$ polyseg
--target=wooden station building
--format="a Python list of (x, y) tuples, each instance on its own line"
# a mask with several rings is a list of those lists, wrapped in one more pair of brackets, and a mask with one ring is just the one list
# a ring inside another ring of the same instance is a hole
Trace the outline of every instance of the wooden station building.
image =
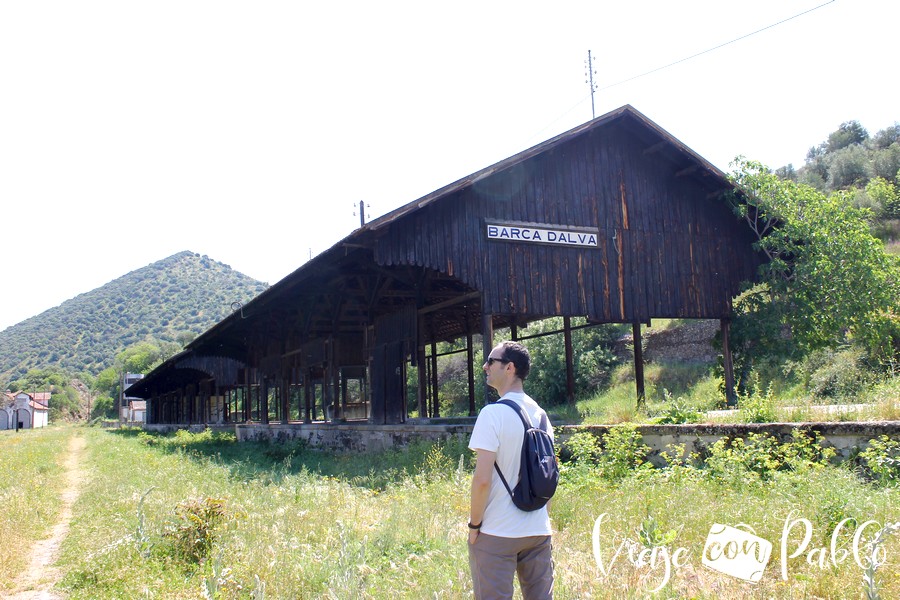
[[(633, 108), (624, 106), (440, 189), (364, 225), (232, 313), (130, 388), (127, 394), (148, 399), (148, 424), (277, 423), (364, 420), (370, 424), (403, 424), (414, 407), (420, 417), (437, 415), (436, 342), (466, 340), (471, 415), (477, 413), (476, 398), (487, 398), (479, 366), (493, 345), (495, 328), (509, 328), (514, 339), (529, 322), (562, 315), (566, 340), (570, 341), (572, 318), (585, 317), (587, 324), (629, 323), (639, 336), (641, 324), (656, 318), (720, 319), (723, 327), (726, 386), (734, 394), (727, 331), (733, 301), (743, 282), (755, 280), (761, 259), (753, 249), (754, 235), (736, 215), (725, 195), (733, 189), (723, 173)], [(634, 348), (638, 395), (644, 393), (639, 338)], [(407, 389), (407, 365), (420, 366), (416, 394)], [(571, 343), (567, 360), (572, 395)], [(480, 336), (482, 348), (472, 347), (476, 336)]]

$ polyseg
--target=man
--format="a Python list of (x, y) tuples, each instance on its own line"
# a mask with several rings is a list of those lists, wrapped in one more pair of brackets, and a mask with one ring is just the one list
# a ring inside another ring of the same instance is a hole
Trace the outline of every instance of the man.
[[(551, 558), (551, 528), (547, 507), (528, 512), (516, 508), (494, 468), (495, 461), (511, 488), (518, 481), (524, 430), (523, 424), (516, 410), (502, 404), (493, 403), (483, 407), (476, 421), (468, 447), (478, 454), (471, 489), (469, 533), (469, 559), (476, 600), (508, 599), (513, 597), (513, 579), (517, 573), (524, 600), (552, 599), (553, 583), (553, 570)], [(530, 356), (523, 344), (506, 341), (493, 348), (483, 366), (488, 385), (497, 390), (501, 399), (511, 399), (524, 408), (532, 423), (537, 424), (545, 414), (538, 404), (524, 392), (524, 382), (530, 369)], [(552, 427), (548, 422), (548, 432), (552, 437)]]

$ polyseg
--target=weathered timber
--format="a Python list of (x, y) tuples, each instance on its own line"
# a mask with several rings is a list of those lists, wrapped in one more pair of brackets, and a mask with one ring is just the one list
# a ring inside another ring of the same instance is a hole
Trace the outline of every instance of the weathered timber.
[[(407, 420), (405, 367), (412, 364), (420, 370), (416, 405), (420, 416), (439, 415), (435, 343), (467, 338), (470, 385), (469, 413), (478, 412), (473, 377), (481, 358), (474, 355), (472, 335), (481, 333), (484, 357), (491, 349), (495, 329), (521, 326), (550, 316), (585, 317), (589, 323), (632, 323), (636, 330), (636, 375), (641, 373), (639, 326), (655, 318), (719, 319), (726, 339), (732, 301), (745, 282), (754, 280), (762, 258), (752, 247), (756, 238), (746, 223), (737, 218), (724, 195), (733, 189), (724, 174), (628, 105), (426, 195), (360, 227), (335, 246), (311, 260), (190, 343), (183, 354), (169, 360), (130, 389), (130, 394), (149, 399), (149, 418), (156, 423), (210, 421), (224, 415), (237, 422), (268, 422), (271, 416), (287, 426), (293, 421), (293, 385), (299, 386), (296, 419), (340, 422), (350, 418), (344, 367), (365, 365), (364, 417), (374, 424), (398, 424)], [(567, 398), (541, 400), (548, 402), (572, 400), (574, 359), (567, 355)], [(425, 358), (428, 345), (432, 347), (430, 364)], [(730, 350), (726, 347), (725, 363), (730, 366)], [(485, 385), (482, 401), (490, 396)]]

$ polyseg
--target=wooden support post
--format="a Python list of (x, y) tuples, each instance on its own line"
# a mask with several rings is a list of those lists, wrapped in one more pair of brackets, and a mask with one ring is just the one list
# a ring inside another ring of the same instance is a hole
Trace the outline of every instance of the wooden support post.
[(245, 387), (243, 391), (243, 418), (245, 422), (249, 422), (251, 420), (252, 410), (251, 400), (252, 396), (251, 391), (251, 370), (249, 367), (244, 369), (245, 375)]
[(575, 401), (575, 386), (574, 363), (574, 356), (572, 340), (571, 318), (567, 316), (563, 317), (564, 329), (565, 358), (566, 370), (566, 388), (567, 402), (574, 405)]
[[(484, 314), (482, 317), (482, 337), (483, 355), (485, 362), (493, 348), (493, 323), (491, 314)], [(491, 397), (491, 389), (487, 384), (485, 378), (484, 387), (483, 405), (489, 404)], [(475, 416), (476, 413), (474, 403), (470, 403), (470, 416)]]
[[(429, 416), (428, 403), (428, 382), (426, 360), (426, 351), (424, 341), (424, 334), (426, 326), (424, 315), (420, 313), (417, 318), (416, 337), (416, 353), (414, 358), (417, 369), (417, 409), (419, 418), (426, 418)], [(421, 309), (421, 298), (419, 305)]]
[(290, 369), (289, 392), (291, 401), (293, 400), (296, 392), (297, 414), (297, 420), (302, 422), (304, 418), (303, 401), (303, 397), (299, 387), (301, 382), (300, 375), (300, 371), (296, 366), (292, 366)]
[(281, 424), (288, 424), (290, 419), (290, 378), (289, 373), (283, 366), (282, 371), (282, 376), (280, 380), (281, 410)]
[(201, 423), (205, 424), (209, 424), (211, 419), (211, 410), (210, 406), (211, 400), (210, 382), (205, 382), (201, 384)]
[(335, 346), (333, 337), (329, 337), (326, 343), (326, 350), (327, 364), (324, 376), (323, 389), (324, 387), (324, 395), (327, 399), (326, 405), (330, 404), (332, 408), (332, 422), (340, 422), (344, 417), (338, 391), (337, 379), (338, 377), (335, 366)]
[(269, 424), (269, 382), (268, 378), (263, 376), (259, 391), (260, 397), (260, 421), (264, 424)]
[(311, 398), (312, 386), (310, 380), (308, 368), (303, 370), (303, 393), (305, 409), (304, 416), (304, 423), (312, 423), (313, 410), (311, 402)]
[(470, 410), (475, 406), (475, 371), (476, 367), (473, 335), (469, 329), (466, 336), (466, 352), (467, 374), (467, 387)]
[(340, 392), (342, 411), (345, 416), (347, 413), (348, 383), (347, 378), (341, 375), (340, 380)]
[(735, 391), (735, 383), (733, 363), (733, 357), (730, 346), (730, 319), (721, 319), (720, 324), (722, 336), (722, 342), (723, 362), (725, 385), (726, 405), (734, 408), (737, 404), (737, 397)]
[(437, 349), (436, 342), (432, 342), (431, 347), (431, 366), (430, 370), (431, 378), (431, 388), (432, 408), (431, 417), (440, 417), (439, 396), (438, 376), (437, 353)]
[(304, 412), (303, 419), (305, 423), (310, 423), (312, 420), (311, 394), (310, 377), (310, 370), (306, 362), (306, 356), (305, 352), (301, 352), (299, 362), (300, 378), (303, 391), (303, 396)]
[[(428, 381), (427, 376), (426, 353), (424, 344), (417, 344), (417, 381), (417, 398), (418, 414), (420, 418), (425, 418), (429, 416), (429, 412), (427, 407), (428, 389)], [(418, 331), (422, 331), (421, 325)]]
[(641, 332), (641, 322), (632, 322), (633, 336), (634, 368), (637, 397), (637, 406), (642, 407), (645, 401), (645, 392)]

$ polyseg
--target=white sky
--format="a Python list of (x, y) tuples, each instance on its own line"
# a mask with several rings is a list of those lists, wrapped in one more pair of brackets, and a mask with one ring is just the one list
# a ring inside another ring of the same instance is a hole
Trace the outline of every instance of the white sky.
[(183, 249), (204, 254), (257, 279), (274, 283), (350, 233), (360, 222), (353, 209), (362, 198), (376, 217), (592, 118), (585, 72), (588, 49), (595, 59), (597, 116), (628, 103), (722, 170), (739, 153), (774, 167), (803, 164), (806, 152), (846, 120), (858, 120), (873, 134), (899, 120), (896, 25), (900, 20), (900, 3), (895, 0), (836, 0), (808, 14), (658, 72), (612, 87), (608, 86), (733, 40), (827, 2), (814, 0), (479, 1), (430, 2), (166, 0), (7, 0), (0, 2), (0, 213), (6, 241), (0, 247), (0, 330)]

